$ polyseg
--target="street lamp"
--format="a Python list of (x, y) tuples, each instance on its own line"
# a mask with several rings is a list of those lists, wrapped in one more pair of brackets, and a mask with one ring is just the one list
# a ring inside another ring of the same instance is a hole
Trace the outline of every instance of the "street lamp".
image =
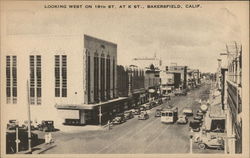
[(192, 149), (193, 151), (193, 145), (192, 138), (193, 140), (193, 135), (191, 133), (190, 138), (190, 154), (194, 153), (193, 152)]
[(29, 82), (27, 79), (27, 108), (28, 122), (28, 152), (31, 153), (32, 152), (31, 145), (31, 121), (30, 106), (30, 100), (29, 95), (30, 97), (29, 90)]

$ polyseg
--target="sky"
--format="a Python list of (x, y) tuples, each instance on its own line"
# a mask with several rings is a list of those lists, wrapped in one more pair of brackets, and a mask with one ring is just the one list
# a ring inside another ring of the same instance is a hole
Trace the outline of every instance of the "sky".
[(163, 65), (168, 65), (173, 62), (179, 65), (185, 65), (195, 69), (199, 69), (203, 72), (215, 72), (217, 67), (217, 59), (220, 58), (219, 54), (225, 52), (227, 43), (232, 43), (232, 41), (240, 41), (242, 35), (238, 17), (229, 9), (223, 6), (216, 7), (203, 5), (203, 8), (189, 9), (111, 9), (107, 10), (101, 9), (45, 9), (43, 3), (36, 3), (32, 6), (9, 7), (6, 11), (6, 27), (5, 31), (7, 36), (23, 36), (58, 35), (77, 36), (85, 34), (118, 44), (118, 64), (127, 65), (131, 62), (133, 58), (140, 57), (153, 57), (154, 53), (163, 60)]

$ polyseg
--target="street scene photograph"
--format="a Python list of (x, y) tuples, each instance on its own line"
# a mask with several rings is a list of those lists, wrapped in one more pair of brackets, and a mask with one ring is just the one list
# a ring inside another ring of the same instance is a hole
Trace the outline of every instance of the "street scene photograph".
[[(249, 57), (249, 52), (245, 40), (249, 32), (245, 32), (246, 26), (243, 22), (248, 15), (247, 2), (229, 3), (224, 2), (212, 3), (153, 3), (131, 2), (123, 3), (99, 2), (62, 2), (52, 3), (40, 1), (34, 2), (10, 2), (4, 1), (1, 8), (1, 141), (1, 155), (14, 156), (18, 154), (42, 154), (46, 155), (65, 154), (209, 154), (229, 155), (233, 154), (242, 155), (248, 146), (248, 137), (244, 138), (248, 128), (249, 104), (244, 99), (248, 94), (243, 93), (248, 89), (247, 80), (243, 79), (250, 69), (245, 64)], [(242, 12), (237, 12), (240, 7)]]

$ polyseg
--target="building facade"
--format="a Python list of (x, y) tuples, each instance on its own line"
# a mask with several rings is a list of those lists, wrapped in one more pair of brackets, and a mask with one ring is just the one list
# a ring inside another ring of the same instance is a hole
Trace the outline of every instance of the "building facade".
[(166, 73), (168, 74), (172, 74), (173, 78), (173, 82), (171, 79), (171, 83), (168, 83), (168, 86), (173, 86), (171, 87), (185, 89), (187, 88), (187, 66), (166, 66)]
[(229, 51), (228, 49), (228, 65), (227, 70), (225, 73), (225, 88), (224, 86), (225, 97), (224, 102), (225, 106), (225, 110), (227, 113), (227, 132), (228, 142), (227, 149), (228, 153), (234, 154), (235, 153), (242, 153), (242, 51), (241, 46), (235, 43), (235, 51)]
[(31, 120), (39, 122), (43, 120), (53, 120), (56, 126), (60, 126), (63, 124), (70, 124), (73, 122), (80, 125), (85, 124), (94, 123), (98, 124), (109, 119), (109, 112), (116, 108), (118, 109), (123, 106), (121, 102), (125, 98), (118, 98), (117, 87), (117, 44), (99, 39), (86, 35), (82, 36), (71, 37), (53, 36), (20, 36), (14, 39), (10, 38), (6, 40), (6, 44), (11, 43), (12, 47), (2, 54), (4, 57), (1, 62), (6, 69), (2, 72), (1, 76), (6, 76), (3, 83), (2, 90), (3, 94), (0, 99), (5, 102), (3, 112), (9, 114), (2, 120), (6, 123), (10, 120), (17, 120), (21, 124), (28, 119), (27, 112), (29, 106), (31, 113)]

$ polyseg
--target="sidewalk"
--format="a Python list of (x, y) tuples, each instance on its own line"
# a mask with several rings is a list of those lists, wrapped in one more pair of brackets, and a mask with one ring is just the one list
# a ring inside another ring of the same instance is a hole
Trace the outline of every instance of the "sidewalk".
[(32, 148), (32, 153), (31, 153), (28, 151), (21, 151), (15, 154), (40, 154), (56, 146), (56, 144), (54, 143), (50, 144), (46, 144), (44, 143), (42, 144), (41, 144)]
[(86, 131), (91, 131), (104, 130), (103, 126), (96, 125), (92, 125), (78, 126), (64, 126), (66, 125), (62, 126), (58, 129), (60, 129), (60, 131), (70, 133), (74, 133)]

